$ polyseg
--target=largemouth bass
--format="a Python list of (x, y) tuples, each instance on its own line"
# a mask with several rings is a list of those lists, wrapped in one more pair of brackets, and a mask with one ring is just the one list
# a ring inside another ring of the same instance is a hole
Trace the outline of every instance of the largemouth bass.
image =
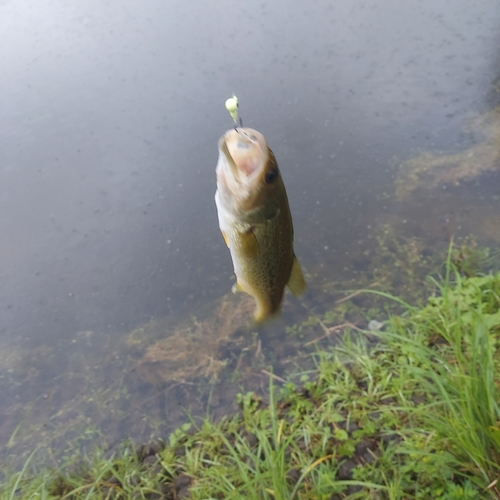
[(295, 256), (293, 246), (293, 227), (286, 190), (274, 155), (262, 134), (250, 128), (237, 128), (227, 131), (218, 142), (219, 157), (216, 169), (217, 181), (217, 190), (215, 195), (220, 229), (230, 251), (237, 280), (232, 292), (244, 291), (256, 300), (255, 321), (261, 322), (279, 313), (286, 285), (296, 297), (305, 290), (305, 281), (299, 264)]

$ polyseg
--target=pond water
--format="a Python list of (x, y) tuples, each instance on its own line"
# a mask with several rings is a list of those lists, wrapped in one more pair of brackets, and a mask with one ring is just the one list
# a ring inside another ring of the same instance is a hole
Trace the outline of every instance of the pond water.
[[(305, 4), (296, 0), (268, 2), (190, 1), (0, 0), (0, 264), (0, 445), (4, 456), (15, 456), (41, 442), (60, 448), (88, 428), (98, 429), (111, 440), (148, 438), (151, 433), (164, 433), (186, 419), (186, 413), (226, 412), (237, 391), (268, 382), (259, 369), (293, 360), (306, 339), (289, 333), (292, 325), (327, 309), (327, 303), (342, 296), (342, 290), (380, 284), (389, 268), (408, 278), (412, 263), (423, 260), (432, 272), (431, 256), (446, 249), (451, 236), (495, 249), (500, 242), (500, 111), (500, 4), (494, 0), (329, 1)], [(284, 176), (294, 220), (297, 253), (310, 287), (301, 301), (287, 296), (282, 319), (255, 334), (245, 326), (248, 304), (230, 296), (233, 264), (218, 229), (214, 200), (217, 140), (232, 124), (223, 102), (234, 92), (238, 95), (244, 124), (263, 132), (276, 155)], [(221, 390), (213, 381), (218, 377), (227, 381)], [(240, 362), (248, 354), (257, 364)]]

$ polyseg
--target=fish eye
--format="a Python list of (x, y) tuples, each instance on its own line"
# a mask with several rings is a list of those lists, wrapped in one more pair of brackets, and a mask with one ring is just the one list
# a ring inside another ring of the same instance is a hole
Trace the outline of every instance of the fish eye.
[(277, 179), (279, 175), (279, 173), (277, 169), (271, 169), (266, 173), (265, 178), (266, 185), (267, 184), (273, 184)]

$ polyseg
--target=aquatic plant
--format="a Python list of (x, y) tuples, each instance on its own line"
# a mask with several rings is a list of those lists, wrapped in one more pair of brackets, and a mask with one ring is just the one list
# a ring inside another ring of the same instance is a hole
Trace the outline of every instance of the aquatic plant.
[(395, 195), (397, 199), (405, 199), (413, 191), (418, 188), (431, 188), (445, 184), (457, 185), (462, 182), (469, 181), (484, 173), (498, 170), (498, 161), (500, 153), (500, 107), (496, 107), (490, 111), (469, 121), (466, 126), (467, 130), (483, 136), (483, 140), (462, 152), (453, 154), (437, 154), (425, 152), (414, 158), (409, 159), (400, 165), (397, 178), (395, 182)]

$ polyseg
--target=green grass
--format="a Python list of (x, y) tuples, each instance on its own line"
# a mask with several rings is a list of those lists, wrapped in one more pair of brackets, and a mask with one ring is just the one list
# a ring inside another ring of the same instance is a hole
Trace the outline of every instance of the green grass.
[(298, 373), (279, 389), (270, 384), (267, 402), (252, 393), (239, 395), (240, 413), (216, 422), (192, 419), (170, 436), (167, 443), (156, 442), (139, 448), (126, 444), (112, 456), (98, 450), (84, 458), (77, 466), (73, 462), (53, 470), (38, 466), (35, 451), (21, 471), (5, 475), (0, 486), (0, 499), (46, 499), (183, 498), (200, 499), (324, 500), (357, 499), (434, 499), (439, 500), (500, 498), (496, 482), (500, 475), (500, 411), (499, 407), (500, 359), (498, 352), (500, 332), (500, 274), (465, 278), (453, 268), (449, 257), (444, 279), (432, 281), (434, 292), (423, 307), (417, 308), (387, 294), (381, 294), (388, 300), (396, 300), (406, 311), (387, 320), (383, 331), (347, 334), (340, 346), (314, 353), (314, 368), (307, 372)]
[[(417, 379), (427, 395), (429, 402), (418, 409), (425, 428), (435, 431), (437, 438), (444, 442), (456, 461), (456, 469), (473, 475), (477, 484), (496, 483), (500, 469), (500, 410), (498, 404), (499, 367), (497, 354), (500, 330), (500, 278), (488, 276), (465, 280), (456, 272), (454, 286), (450, 287), (448, 280), (438, 285), (439, 295), (430, 299), (428, 305), (422, 310), (412, 314), (411, 337), (425, 340), (414, 347), (413, 361), (405, 365), (408, 375)], [(394, 333), (385, 334), (393, 342), (403, 342), (408, 333), (408, 326), (400, 324)]]

